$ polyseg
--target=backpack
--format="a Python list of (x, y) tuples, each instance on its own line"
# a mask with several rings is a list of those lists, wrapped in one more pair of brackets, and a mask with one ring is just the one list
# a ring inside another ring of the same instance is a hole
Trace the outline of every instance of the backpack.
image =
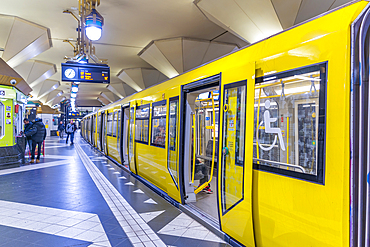
[(69, 123), (68, 123), (66, 128), (66, 132), (69, 133), (73, 133), (74, 131), (74, 125)]

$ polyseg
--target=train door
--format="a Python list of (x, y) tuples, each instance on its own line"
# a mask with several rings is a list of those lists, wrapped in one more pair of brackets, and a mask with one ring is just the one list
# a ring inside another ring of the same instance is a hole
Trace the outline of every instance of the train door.
[(128, 149), (128, 138), (129, 122), (129, 118), (130, 110), (129, 105), (123, 105), (121, 108), (121, 117), (120, 130), (121, 128), (120, 136), (119, 153), (120, 151), (121, 164), (127, 168), (129, 169)]
[(130, 107), (130, 112), (129, 138), (129, 146), (128, 144), (129, 156), (128, 154), (129, 162), (128, 160), (130, 170), (134, 173), (137, 174), (135, 158), (135, 119), (136, 111), (135, 102), (131, 108)]
[(218, 151), (219, 95), (219, 77), (218, 75), (203, 82), (197, 82), (189, 84), (183, 87), (184, 95), (184, 100), (183, 111), (185, 111), (185, 122), (182, 124), (184, 128), (183, 142), (181, 146), (184, 148), (183, 167), (183, 184), (181, 184), (185, 193), (185, 203), (191, 208), (206, 214), (217, 226), (219, 222), (217, 192), (217, 176), (219, 163), (217, 157)]
[[(247, 116), (253, 116), (253, 112), (246, 112), (247, 107), (247, 81), (243, 81), (224, 85), (223, 92), (222, 119), (222, 123), (220, 139), (221, 143), (220, 156), (220, 168), (219, 177), (220, 183), (219, 187), (220, 216), (222, 230), (237, 240), (243, 239), (245, 246), (255, 246), (254, 239), (253, 219), (252, 208), (252, 164), (251, 160), (246, 160), (246, 142)], [(249, 93), (251, 99), (254, 96)]]
[(97, 148), (100, 150), (102, 150), (102, 144), (101, 146), (102, 140), (101, 136), (102, 130), (102, 114), (100, 113), (98, 113), (97, 122)]
[(106, 136), (106, 129), (107, 119), (107, 115), (104, 111), (102, 114), (102, 150), (106, 155), (107, 153)]
[(95, 138), (94, 140), (95, 132), (95, 117), (94, 114), (91, 118), (91, 142), (94, 147), (95, 144)]

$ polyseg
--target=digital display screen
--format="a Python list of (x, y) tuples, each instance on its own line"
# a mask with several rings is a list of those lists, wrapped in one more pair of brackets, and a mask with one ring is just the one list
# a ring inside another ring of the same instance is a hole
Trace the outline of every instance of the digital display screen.
[(110, 66), (103, 64), (89, 64), (69, 63), (62, 63), (62, 81), (79, 82), (103, 83), (110, 83)]

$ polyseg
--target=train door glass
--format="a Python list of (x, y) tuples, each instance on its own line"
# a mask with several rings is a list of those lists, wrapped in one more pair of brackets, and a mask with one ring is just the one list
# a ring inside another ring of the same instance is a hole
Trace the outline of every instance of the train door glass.
[(117, 115), (117, 122), (116, 126), (117, 130), (117, 149), (119, 153), (119, 157), (121, 157), (121, 150), (120, 146), (121, 140), (121, 110), (119, 110), (116, 115)]
[(93, 119), (93, 138), (92, 136), (93, 142), (93, 146), (96, 146), (96, 138), (95, 140), (96, 132), (96, 117), (94, 114)]
[(186, 188), (187, 199), (186, 202), (207, 214), (218, 221), (217, 186), (217, 177), (218, 161), (217, 157), (218, 143), (219, 104), (219, 103), (219, 86), (213, 87), (192, 92), (186, 94), (187, 103), (187, 107), (186, 111), (187, 121), (185, 137), (189, 138), (186, 145), (190, 152), (185, 152), (188, 157), (184, 162), (185, 166), (184, 169), (188, 171), (189, 176), (185, 176), (185, 184), (190, 184)]
[(225, 213), (242, 200), (244, 195), (243, 191), (244, 185), (243, 181), (244, 169), (245, 126), (246, 122), (245, 115), (246, 117), (246, 83), (241, 81), (240, 85), (231, 84), (232, 87), (228, 88), (226, 87), (230, 85), (225, 86), (224, 98), (223, 117), (222, 154), (221, 175), (222, 179), (221, 184), (221, 189), (222, 211)]
[(168, 133), (168, 169), (171, 175), (176, 186), (178, 185), (178, 170), (177, 166), (178, 162), (178, 139), (177, 135), (178, 127), (177, 129), (178, 123), (179, 98), (177, 97), (169, 100), (169, 110)]
[(96, 127), (95, 120), (95, 116), (92, 116), (92, 120), (91, 127), (92, 125), (91, 136), (92, 142), (91, 142), (93, 145), (94, 147), (95, 143), (95, 133)]
[(101, 114), (98, 114), (97, 123), (97, 148), (100, 150), (102, 150), (101, 141), (101, 118), (102, 120)]
[(131, 107), (130, 110), (130, 124), (129, 143), (129, 162), (130, 170), (136, 173), (135, 160), (134, 156), (135, 152), (134, 148), (135, 130), (135, 107)]
[(4, 104), (0, 102), (0, 138), (4, 136), (5, 123), (4, 108)]
[(102, 151), (106, 154), (107, 154), (106, 143), (106, 128), (107, 118), (107, 114), (103, 113), (103, 117), (102, 130), (102, 149), (103, 149)]
[(121, 131), (120, 136), (121, 134), (121, 140), (120, 142), (122, 146), (120, 148), (120, 154), (122, 165), (123, 165), (127, 168), (129, 168), (128, 144), (129, 140), (128, 138), (129, 134), (128, 132), (129, 130), (129, 124), (130, 126), (129, 118), (130, 112), (129, 107), (123, 107), (122, 110), (121, 119), (122, 117), (121, 124), (118, 126), (121, 126)]

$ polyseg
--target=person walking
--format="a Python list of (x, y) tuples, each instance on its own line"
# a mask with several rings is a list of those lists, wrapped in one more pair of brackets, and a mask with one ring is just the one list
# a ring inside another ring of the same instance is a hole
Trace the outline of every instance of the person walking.
[(63, 138), (65, 127), (62, 120), (61, 122), (60, 120), (60, 125), (59, 123), (58, 127), (59, 136), (62, 140)]
[(30, 122), (28, 118), (26, 118), (23, 120), (24, 124), (24, 135), (26, 136), (25, 151), (27, 147), (27, 144), (30, 151), (32, 150), (32, 136), (34, 133), (32, 131), (32, 126), (33, 126), (32, 122)]
[(38, 150), (37, 154), (36, 163), (39, 163), (40, 161), (41, 150), (42, 144), (46, 137), (46, 130), (45, 126), (42, 122), (42, 119), (38, 118), (36, 118), (32, 128), (35, 133), (35, 134), (32, 135), (32, 144), (31, 159), (31, 163), (33, 163), (35, 158), (35, 153), (36, 147), (37, 145)]
[(72, 120), (67, 124), (66, 129), (67, 136), (66, 143), (67, 145), (68, 143), (69, 136), (71, 136), (70, 143), (72, 146), (74, 143), (73, 144), (74, 134), (76, 130), (76, 126), (73, 122)]

